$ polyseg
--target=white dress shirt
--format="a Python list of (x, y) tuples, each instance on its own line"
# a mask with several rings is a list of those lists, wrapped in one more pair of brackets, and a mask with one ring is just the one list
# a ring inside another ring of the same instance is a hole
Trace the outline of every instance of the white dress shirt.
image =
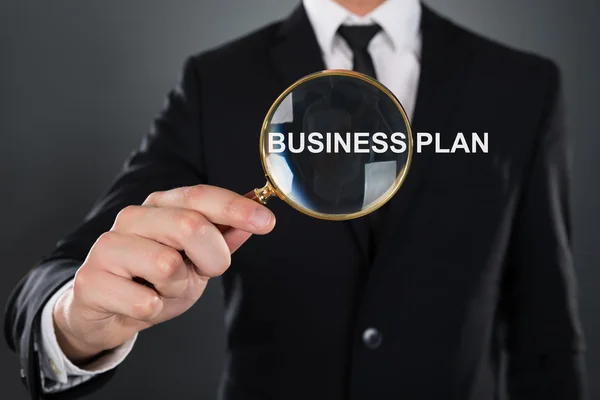
[[(410, 118), (414, 115), (420, 71), (421, 35), (420, 31), (421, 7), (419, 0), (388, 0), (366, 16), (360, 17), (351, 13), (333, 0), (303, 0), (304, 6), (317, 38), (325, 64), (327, 69), (353, 69), (353, 54), (347, 44), (336, 32), (341, 25), (361, 25), (378, 24), (382, 29), (370, 42), (368, 49), (373, 61), (378, 80), (392, 91), (401, 102)], [(58, 345), (54, 329), (52, 311), (60, 295), (72, 286), (72, 280), (52, 297), (42, 311), (41, 336), (36, 339), (36, 347), (40, 354), (40, 366), (42, 374), (42, 385), (45, 392), (56, 392), (65, 390), (113, 368), (120, 364), (130, 352), (137, 336), (128, 342), (89, 365), (77, 367), (68, 360)]]
[(337, 32), (340, 25), (367, 25), (376, 23), (383, 29), (374, 36), (368, 47), (378, 80), (394, 93), (404, 107), (409, 117), (413, 117), (420, 74), (421, 36), (420, 30), (421, 12), (420, 0), (387, 0), (369, 14), (363, 17), (356, 16), (340, 5), (332, 0), (302, 0), (319, 43), (326, 68), (331, 69), (353, 69), (353, 52)]

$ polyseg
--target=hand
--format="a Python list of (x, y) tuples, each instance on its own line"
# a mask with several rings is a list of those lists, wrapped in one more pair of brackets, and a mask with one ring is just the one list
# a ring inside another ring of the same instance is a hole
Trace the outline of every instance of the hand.
[[(223, 274), (230, 265), (232, 253), (253, 234), (266, 234), (274, 228), (275, 218), (271, 211), (259, 204), (230, 191), (212, 186), (202, 185), (152, 193), (141, 206), (128, 206), (119, 213), (111, 230), (101, 235), (76, 274), (73, 288), (62, 295), (56, 305), (53, 313), (58, 342), (67, 357), (75, 363), (81, 362), (103, 351), (117, 347), (133, 337), (137, 332), (180, 315), (191, 307), (201, 296), (209, 279)], [(135, 281), (135, 277), (153, 283), (154, 289)], [(215, 224), (234, 228), (221, 231)]]

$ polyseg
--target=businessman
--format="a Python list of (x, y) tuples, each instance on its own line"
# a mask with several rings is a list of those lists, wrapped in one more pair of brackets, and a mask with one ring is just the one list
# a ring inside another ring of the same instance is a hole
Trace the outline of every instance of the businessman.
[[(568, 139), (564, 126), (559, 69), (549, 60), (505, 47), (464, 29), (415, 0), (304, 0), (285, 20), (268, 25), (226, 45), (188, 57), (181, 78), (139, 149), (130, 157), (109, 191), (101, 198), (84, 222), (21, 280), (8, 301), (5, 319), (6, 339), (18, 356), (22, 378), (32, 398), (68, 399), (100, 388), (134, 347), (138, 333), (180, 315), (198, 300), (211, 277), (222, 276), (227, 314), (228, 355), (219, 395), (224, 400), (277, 399), (432, 399), (496, 399), (504, 389), (515, 400), (578, 400), (584, 398), (583, 339), (578, 316), (571, 248)], [(268, 209), (240, 196), (264, 177), (256, 152), (257, 130), (273, 100), (289, 85), (306, 74), (329, 68), (354, 69), (377, 78), (395, 93), (407, 110), (415, 132), (446, 133), (453, 138), (456, 131), (490, 132), (488, 154), (416, 154), (405, 184), (391, 201), (374, 215), (348, 222), (332, 222), (309, 218), (275, 200)], [(501, 353), (507, 357), (505, 380), (501, 380)], [(217, 225), (233, 227), (223, 234)]]

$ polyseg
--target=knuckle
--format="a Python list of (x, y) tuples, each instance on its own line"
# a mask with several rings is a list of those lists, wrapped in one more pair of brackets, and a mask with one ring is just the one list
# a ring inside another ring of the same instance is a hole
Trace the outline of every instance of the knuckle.
[(180, 234), (185, 238), (189, 237), (204, 236), (208, 231), (209, 227), (207, 222), (204, 217), (198, 213), (194, 212), (182, 212), (177, 218), (177, 224)]
[(122, 209), (117, 215), (115, 219), (115, 226), (121, 226), (126, 224), (133, 219), (139, 207), (131, 205)]
[(224, 253), (223, 251), (223, 255), (220, 266), (221, 270), (221, 274), (225, 272), (231, 265), (231, 254), (229, 251), (225, 251)]
[(169, 249), (161, 252), (156, 256), (155, 264), (160, 274), (163, 279), (170, 279), (183, 264), (183, 258), (181, 254), (177, 251), (173, 249)]
[(231, 255), (229, 251), (216, 251), (214, 257), (210, 272), (210, 275), (214, 277), (222, 275), (231, 265)]
[(80, 267), (76, 273), (75, 278), (73, 282), (73, 294), (75, 297), (80, 298), (85, 294), (89, 287), (89, 268), (85, 264)]
[(162, 192), (158, 191), (156, 192), (154, 192), (147, 196), (147, 197), (143, 204), (155, 204), (157, 203), (159, 198), (162, 194)]
[(142, 320), (148, 320), (152, 318), (155, 314), (159, 305), (159, 300), (153, 296), (149, 296), (132, 305), (132, 315), (135, 319)]
[(115, 241), (118, 239), (118, 235), (112, 231), (108, 231), (101, 234), (98, 238), (92, 250), (95, 252), (103, 252), (109, 248), (114, 245)]
[(190, 202), (195, 202), (200, 201), (205, 198), (206, 191), (207, 187), (207, 185), (201, 184), (185, 188), (183, 193), (186, 200)]

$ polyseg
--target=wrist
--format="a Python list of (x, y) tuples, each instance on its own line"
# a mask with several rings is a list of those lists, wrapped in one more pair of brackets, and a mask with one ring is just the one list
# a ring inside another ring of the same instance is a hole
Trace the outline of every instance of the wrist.
[(87, 343), (76, 335), (71, 328), (70, 318), (69, 314), (72, 301), (72, 289), (69, 289), (60, 296), (53, 309), (53, 323), (57, 342), (66, 357), (75, 365), (82, 365), (99, 354), (106, 350), (100, 346), (94, 345)]

